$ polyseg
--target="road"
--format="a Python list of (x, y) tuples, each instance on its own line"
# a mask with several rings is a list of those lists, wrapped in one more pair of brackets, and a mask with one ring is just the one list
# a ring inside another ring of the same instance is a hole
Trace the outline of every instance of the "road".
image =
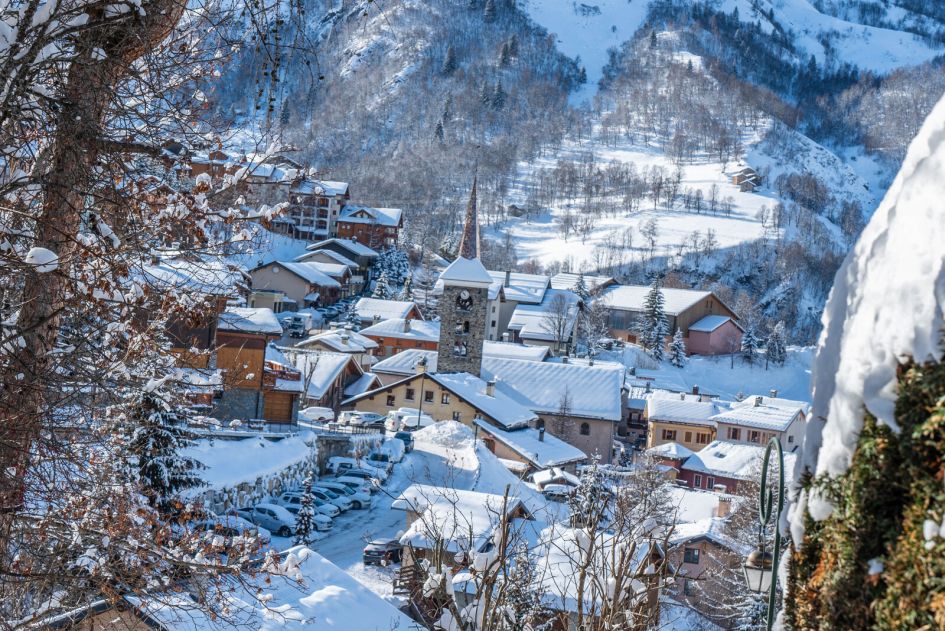
[[(416, 442), (414, 451), (406, 456), (403, 462), (395, 466), (393, 473), (385, 485), (372, 499), (372, 508), (364, 510), (351, 510), (335, 519), (332, 529), (312, 545), (314, 549), (382, 597), (396, 602), (391, 589), (396, 567), (363, 566), (360, 555), (365, 544), (370, 539), (396, 536), (406, 529), (405, 512), (391, 508), (391, 502), (412, 483), (433, 484), (459, 489), (472, 489), (476, 481), (479, 464), (470, 442), (447, 447), (440, 443), (425, 442), (421, 439)], [(273, 538), (273, 545), (280, 549), (291, 546), (291, 539)]]

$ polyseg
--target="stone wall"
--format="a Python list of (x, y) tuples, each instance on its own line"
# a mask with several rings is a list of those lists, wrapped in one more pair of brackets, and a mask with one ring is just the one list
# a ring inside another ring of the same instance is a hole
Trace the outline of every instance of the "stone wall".
[(225, 421), (235, 419), (247, 420), (263, 418), (263, 396), (260, 390), (241, 388), (227, 388), (220, 399), (215, 401), (211, 416)]
[[(486, 334), (486, 322), (488, 303), (488, 288), (479, 288), (452, 286), (444, 286), (443, 293), (439, 300), (439, 307), (441, 320), (437, 370), (442, 373), (465, 372), (478, 376), (481, 371), (483, 342)], [(460, 308), (457, 303), (462, 291), (468, 291), (473, 301), (468, 311)], [(465, 349), (465, 355), (457, 351), (457, 347)]]

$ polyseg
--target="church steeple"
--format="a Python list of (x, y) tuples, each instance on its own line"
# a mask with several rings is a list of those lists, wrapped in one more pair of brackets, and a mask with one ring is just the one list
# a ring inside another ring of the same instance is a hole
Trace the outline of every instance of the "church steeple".
[(458, 252), (459, 256), (470, 260), (479, 258), (480, 248), (480, 236), (477, 211), (477, 177), (474, 177), (472, 188), (467, 206), (462, 234)]

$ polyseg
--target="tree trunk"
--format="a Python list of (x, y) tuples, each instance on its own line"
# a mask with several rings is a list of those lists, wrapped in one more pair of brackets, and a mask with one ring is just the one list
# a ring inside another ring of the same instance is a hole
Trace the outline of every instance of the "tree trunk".
[(49, 136), (50, 142), (34, 169), (33, 177), (40, 190), (41, 201), (35, 220), (33, 246), (47, 248), (59, 256), (59, 269), (49, 274), (27, 271), (16, 327), (22, 341), (17, 363), (9, 366), (0, 377), (4, 395), (0, 399), (0, 550), (6, 550), (14, 513), (21, 507), (30, 463), (30, 454), (50, 415), (47, 396), (56, 386), (54, 358), (50, 353), (56, 345), (62, 316), (68, 301), (92, 300), (85, 296), (68, 297), (73, 286), (68, 274), (78, 247), (77, 238), (88, 193), (94, 184), (94, 168), (100, 157), (106, 113), (120, 81), (131, 73), (131, 63), (165, 39), (182, 15), (185, 4), (177, 0), (158, 0), (144, 3), (145, 18), (126, 14), (121, 18), (91, 14), (87, 28), (76, 37), (76, 54), (67, 71), (60, 107)]

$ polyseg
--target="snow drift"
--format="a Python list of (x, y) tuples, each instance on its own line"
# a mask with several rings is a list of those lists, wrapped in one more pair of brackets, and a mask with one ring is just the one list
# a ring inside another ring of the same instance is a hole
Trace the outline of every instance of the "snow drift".
[[(813, 370), (813, 413), (805, 442), (804, 465), (818, 474), (840, 475), (849, 469), (867, 411), (895, 431), (899, 431), (894, 415), (898, 364), (910, 357), (920, 362), (941, 360), (945, 301), (945, 218), (940, 206), (945, 196), (945, 99), (939, 101), (911, 145), (900, 172), (854, 248), (838, 272), (824, 314), (822, 332)], [(799, 534), (804, 502), (814, 519), (826, 519), (833, 509), (824, 499), (802, 497), (791, 521)]]

